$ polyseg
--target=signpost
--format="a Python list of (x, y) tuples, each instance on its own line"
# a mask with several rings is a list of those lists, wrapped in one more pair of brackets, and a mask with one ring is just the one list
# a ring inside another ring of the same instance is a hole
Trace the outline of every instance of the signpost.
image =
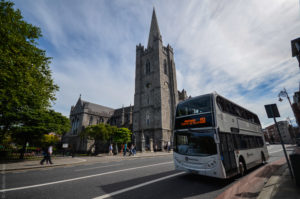
[(69, 147), (68, 143), (64, 143), (62, 144), (63, 152), (63, 157), (65, 154), (65, 150)]
[(280, 117), (280, 115), (276, 104), (268, 104), (270, 105), (265, 105), (265, 107), (268, 118), (273, 118), (278, 132), (279, 136), (283, 149), (288, 166), (290, 173), (292, 179), (293, 179), (293, 175), (291, 167), (286, 151), (282, 138), (277, 122), (275, 118), (278, 117)]

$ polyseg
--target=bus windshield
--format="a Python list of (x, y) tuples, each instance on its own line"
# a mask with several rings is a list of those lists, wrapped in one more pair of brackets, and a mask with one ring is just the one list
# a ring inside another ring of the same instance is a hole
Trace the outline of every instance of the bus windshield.
[(211, 102), (211, 96), (209, 93), (208, 95), (200, 96), (201, 97), (196, 97), (190, 100), (188, 100), (177, 105), (176, 117), (184, 116), (189, 115), (197, 114), (207, 112), (211, 112), (212, 107)]
[(176, 152), (183, 155), (200, 156), (208, 156), (217, 154), (217, 149), (216, 144), (214, 140), (214, 130), (206, 130), (208, 131), (203, 131), (193, 132), (189, 131), (187, 132), (176, 132), (175, 135), (175, 152)]

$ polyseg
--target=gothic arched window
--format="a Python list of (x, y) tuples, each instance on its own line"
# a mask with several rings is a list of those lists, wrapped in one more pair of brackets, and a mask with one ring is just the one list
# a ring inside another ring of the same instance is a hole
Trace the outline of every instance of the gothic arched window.
[(89, 125), (92, 125), (93, 120), (93, 116), (91, 116), (89, 121)]
[(167, 63), (165, 59), (164, 61), (164, 65), (163, 63), (164, 67), (164, 72), (167, 76)]
[(150, 61), (148, 59), (146, 62), (146, 74), (150, 74)]

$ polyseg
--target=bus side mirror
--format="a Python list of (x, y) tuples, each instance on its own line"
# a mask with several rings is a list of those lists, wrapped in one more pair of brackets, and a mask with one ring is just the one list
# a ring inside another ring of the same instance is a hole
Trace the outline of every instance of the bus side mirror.
[(219, 138), (215, 132), (214, 136), (214, 140), (216, 144), (219, 144), (220, 142)]

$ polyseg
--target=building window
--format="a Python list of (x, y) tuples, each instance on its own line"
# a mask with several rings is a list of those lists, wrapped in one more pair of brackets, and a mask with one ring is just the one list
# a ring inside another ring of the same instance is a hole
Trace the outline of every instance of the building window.
[(93, 120), (93, 116), (91, 116), (89, 121), (89, 125), (92, 125)]
[(148, 127), (150, 124), (150, 114), (148, 112), (146, 115), (146, 126)]
[(146, 86), (146, 88), (150, 88), (151, 87), (151, 83), (147, 83)]
[(79, 125), (79, 120), (80, 119), (77, 118), (73, 119), (72, 126), (72, 132), (74, 135), (77, 134), (77, 129)]
[(146, 74), (150, 74), (150, 63), (148, 59), (146, 62)]
[(164, 72), (167, 76), (167, 63), (165, 59), (164, 62)]

